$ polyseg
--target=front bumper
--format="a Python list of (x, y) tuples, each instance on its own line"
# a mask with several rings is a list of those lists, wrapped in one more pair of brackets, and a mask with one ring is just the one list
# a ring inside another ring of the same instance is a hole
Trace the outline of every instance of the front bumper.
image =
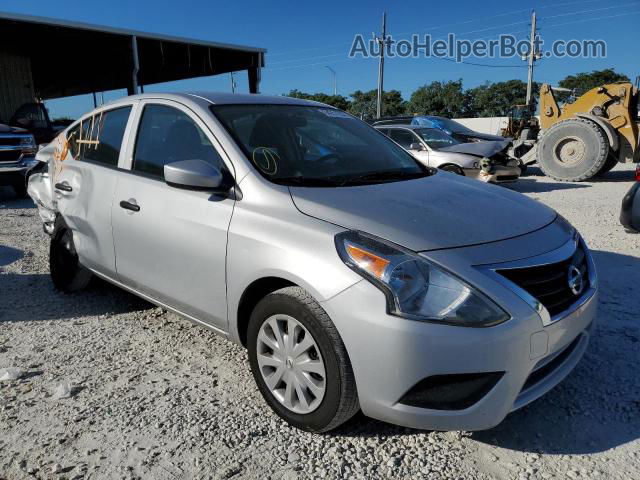
[(490, 172), (486, 172), (481, 169), (463, 169), (466, 176), (489, 183), (510, 183), (518, 180), (521, 174), (521, 169), (517, 166), (511, 166), (497, 165), (492, 167)]
[[(489, 328), (467, 328), (407, 320), (386, 314), (386, 302), (383, 294), (365, 279), (322, 304), (334, 321), (347, 349), (353, 368), (362, 410), (368, 416), (391, 423), (414, 428), (440, 430), (479, 430), (491, 428), (501, 422), (508, 413), (540, 397), (564, 379), (576, 365), (584, 353), (592, 333), (597, 307), (597, 289), (593, 289), (577, 308), (545, 326), (540, 315), (523, 300), (507, 291), (502, 298), (494, 298), (507, 307), (513, 318), (503, 324)], [(401, 398), (422, 380), (430, 377), (489, 372), (504, 372), (493, 388), (469, 407), (457, 410), (422, 408), (400, 403)]]
[(12, 162), (0, 162), (0, 185), (13, 183), (15, 181), (24, 180), (27, 174), (38, 162), (33, 156), (23, 156), (18, 161)]

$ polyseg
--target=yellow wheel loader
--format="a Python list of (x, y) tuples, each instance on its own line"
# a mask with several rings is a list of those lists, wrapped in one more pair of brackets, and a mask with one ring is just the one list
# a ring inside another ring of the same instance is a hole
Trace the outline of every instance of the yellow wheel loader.
[(609, 84), (592, 89), (560, 108), (554, 94), (554, 90), (549, 84), (543, 84), (540, 91), (540, 134), (533, 150), (524, 155), (529, 158), (536, 158), (539, 165), (545, 174), (559, 181), (584, 181), (596, 175), (601, 175), (612, 169), (618, 163), (640, 162), (638, 118), (638, 90), (631, 83), (621, 82)]

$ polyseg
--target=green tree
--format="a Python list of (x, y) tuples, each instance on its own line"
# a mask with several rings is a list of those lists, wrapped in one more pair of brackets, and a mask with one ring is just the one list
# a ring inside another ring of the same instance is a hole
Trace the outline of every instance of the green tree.
[(340, 95), (329, 95), (322, 93), (309, 94), (309, 93), (302, 92), (296, 89), (289, 92), (286, 96), (294, 98), (297, 98), (315, 101), (330, 105), (345, 111), (349, 108), (350, 104), (349, 100), (345, 97)]
[(450, 81), (443, 82), (437, 81), (424, 85), (413, 92), (407, 106), (407, 110), (414, 114), (438, 115), (451, 118), (465, 116), (469, 110), (468, 106), (469, 100), (468, 95), (463, 90), (462, 80)]
[[(525, 104), (527, 86), (525, 82), (515, 79), (503, 82), (489, 83), (467, 90), (467, 94), (469, 99), (469, 106), (468, 115), (475, 117), (482, 117), (507, 116), (514, 105), (521, 105)], [(534, 98), (538, 96), (539, 84), (533, 83), (533, 92)]]
[[(358, 90), (351, 94), (352, 99), (348, 112), (355, 116), (366, 118), (375, 118), (377, 110), (377, 90), (372, 90), (365, 92)], [(406, 113), (406, 102), (402, 97), (401, 93), (397, 90), (383, 91), (383, 107), (382, 112), (383, 116), (387, 116), (400, 115)]]
[(577, 95), (580, 95), (596, 87), (615, 82), (623, 81), (627, 82), (630, 81), (626, 75), (617, 73), (611, 68), (602, 70), (589, 72), (578, 73), (575, 75), (569, 75), (559, 82), (560, 87), (576, 90)]

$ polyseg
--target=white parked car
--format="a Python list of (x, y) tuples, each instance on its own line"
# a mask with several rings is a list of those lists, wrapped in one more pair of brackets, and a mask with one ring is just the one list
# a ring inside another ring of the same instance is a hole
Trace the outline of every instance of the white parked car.
[(505, 153), (510, 143), (510, 138), (502, 141), (486, 141), (463, 143), (455, 139), (440, 129), (426, 127), (419, 125), (375, 125), (375, 128), (382, 132), (408, 151), (425, 165), (478, 179), (486, 182), (497, 183), (512, 182), (517, 180), (521, 173), (518, 160), (510, 157)]

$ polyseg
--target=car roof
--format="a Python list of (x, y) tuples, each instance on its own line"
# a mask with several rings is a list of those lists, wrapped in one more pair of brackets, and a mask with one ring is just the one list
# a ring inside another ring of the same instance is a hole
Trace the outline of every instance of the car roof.
[(428, 127), (422, 125), (408, 124), (393, 124), (389, 125), (374, 125), (374, 128), (379, 129), (396, 129), (401, 128), (414, 130), (419, 129), (434, 129), (438, 130), (436, 128)]
[(178, 93), (171, 92), (149, 93), (140, 94), (118, 99), (111, 103), (118, 103), (129, 100), (157, 99), (178, 100), (186, 100), (201, 103), (220, 105), (255, 104), (266, 104), (293, 105), (335, 108), (335, 107), (314, 101), (283, 96), (277, 96), (257, 94), (249, 94), (203, 91), (190, 91)]
[(247, 94), (215, 92), (190, 91), (192, 92), (160, 92), (137, 94), (112, 100), (93, 109), (80, 116), (71, 124), (65, 130), (73, 127), (83, 119), (104, 111), (129, 105), (139, 100), (164, 100), (175, 101), (188, 106), (196, 106), (205, 109), (212, 105), (254, 105), (258, 104), (271, 105), (286, 105), (316, 107), (337, 109), (333, 106), (314, 101), (281, 96), (273, 96), (257, 94)]

